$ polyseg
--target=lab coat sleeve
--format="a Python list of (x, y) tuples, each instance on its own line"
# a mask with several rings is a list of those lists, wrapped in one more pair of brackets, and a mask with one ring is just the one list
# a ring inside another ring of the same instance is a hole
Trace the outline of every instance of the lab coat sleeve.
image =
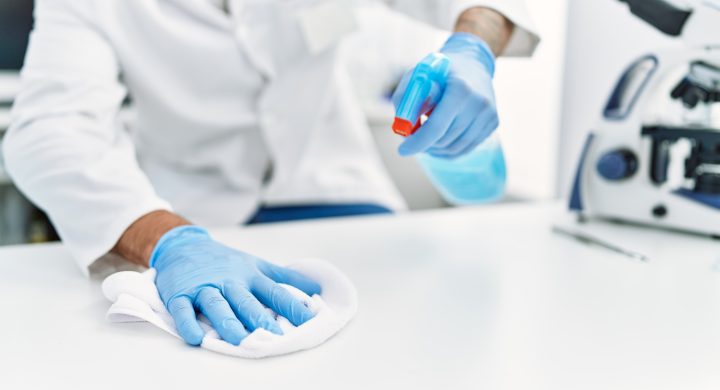
[(539, 36), (525, 4), (525, 0), (385, 0), (392, 6), (399, 10), (420, 18), (446, 30), (453, 30), (460, 15), (467, 10), (476, 7), (484, 7), (496, 10), (514, 23), (515, 29), (505, 50), (501, 55), (514, 57), (531, 56), (540, 42)]
[(117, 123), (117, 113), (127, 91), (119, 81), (119, 65), (111, 46), (93, 26), (86, 2), (79, 0), (38, 0), (35, 9), (35, 25), (22, 74), (22, 88), (13, 108), (11, 126), (3, 142), (3, 153), (7, 170), (18, 187), (27, 197), (47, 213), (66, 246), (86, 274), (88, 266), (108, 252), (131, 223), (148, 212), (170, 208), (169, 204), (157, 196), (151, 184), (139, 167), (130, 137)]

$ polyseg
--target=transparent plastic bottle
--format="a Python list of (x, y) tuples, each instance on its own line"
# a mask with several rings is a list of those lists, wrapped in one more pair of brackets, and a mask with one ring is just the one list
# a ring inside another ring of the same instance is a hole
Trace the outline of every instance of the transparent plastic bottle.
[(418, 156), (418, 160), (432, 183), (447, 202), (453, 205), (463, 205), (489, 203), (501, 199), (506, 191), (507, 173), (504, 155), (498, 135), (493, 135), (470, 153), (454, 160), (437, 158), (424, 154)]
[[(443, 159), (424, 154), (417, 156), (418, 160), (432, 183), (449, 204), (460, 205), (486, 203), (498, 200), (504, 195), (507, 175), (504, 154), (498, 137), (494, 134), (467, 155), (454, 159)], [(430, 115), (444, 93), (450, 69), (450, 59), (441, 53), (432, 53), (420, 62), (413, 71), (397, 109), (393, 130), (397, 134), (407, 137), (420, 128), (423, 119)]]

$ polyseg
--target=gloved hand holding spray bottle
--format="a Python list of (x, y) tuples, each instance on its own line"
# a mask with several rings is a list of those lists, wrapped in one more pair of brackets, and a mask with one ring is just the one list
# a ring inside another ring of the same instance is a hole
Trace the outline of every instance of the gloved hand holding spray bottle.
[(465, 33), (454, 33), (439, 53), (430, 54), (403, 78), (393, 97), (396, 109), (396, 118), (392, 129), (398, 134), (408, 137), (398, 150), (402, 156), (425, 152), (417, 156), (418, 160), (432, 182), (447, 202), (456, 205), (483, 203), (498, 200), (503, 196), (506, 182), (506, 167), (503, 153), (499, 140), (491, 134), (499, 126), (492, 83), (495, 60), (490, 48), (479, 37)]

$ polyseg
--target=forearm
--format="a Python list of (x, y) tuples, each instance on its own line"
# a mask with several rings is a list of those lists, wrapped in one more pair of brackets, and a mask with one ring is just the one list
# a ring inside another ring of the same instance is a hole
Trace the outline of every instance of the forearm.
[(134, 263), (145, 266), (149, 266), (149, 260), (156, 243), (166, 232), (176, 227), (191, 224), (189, 221), (171, 212), (159, 210), (147, 214), (138, 219), (125, 231), (112, 251), (113, 253), (117, 254)]
[(515, 27), (513, 23), (501, 14), (489, 8), (476, 7), (468, 10), (461, 14), (455, 27), (455, 32), (461, 32), (470, 33), (478, 36), (482, 39), (489, 45), (495, 56), (501, 55), (505, 49), (511, 37)]

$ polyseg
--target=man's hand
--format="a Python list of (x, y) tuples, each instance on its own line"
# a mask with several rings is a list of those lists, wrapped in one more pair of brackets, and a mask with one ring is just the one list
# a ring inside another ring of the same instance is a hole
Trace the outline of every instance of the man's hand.
[[(480, 144), (497, 128), (499, 124), (492, 81), (495, 65), (495, 56), (500, 54), (508, 42), (513, 30), (513, 25), (500, 14), (490, 9), (474, 8), (462, 14), (456, 26), (456, 33), (452, 35), (440, 52), (451, 58), (450, 72), (445, 91), (430, 117), (416, 133), (408, 137), (398, 150), (402, 156), (425, 152), (437, 157), (456, 158), (468, 153)], [(413, 70), (409, 70), (392, 97), (396, 107), (399, 105)]]
[(203, 313), (210, 321), (217, 332), (227, 342), (237, 345), (252, 331), (262, 328), (277, 334), (283, 332), (265, 305), (297, 326), (313, 317), (312, 312), (277, 282), (291, 285), (311, 296), (320, 293), (320, 286), (308, 278), (294, 271), (274, 265), (250, 255), (224, 246), (214, 241), (204, 229), (192, 225), (181, 217), (166, 211), (156, 211), (140, 218), (127, 229), (113, 251), (136, 263), (155, 268), (157, 272), (156, 283), (160, 296), (174, 320), (179, 334), (190, 345), (200, 345), (205, 334), (197, 322), (196, 309)]
[(156, 283), (160, 296), (174, 320), (179, 333), (186, 342), (192, 345), (199, 345), (202, 341), (204, 334), (197, 321), (195, 308), (199, 309), (210, 321), (214, 328), (225, 341), (237, 346), (252, 331), (262, 328), (277, 334), (282, 332), (274, 317), (263, 305), (289, 320), (296, 327), (313, 318), (313, 313), (300, 301), (278, 283), (291, 285), (311, 296), (320, 293), (320, 286), (308, 278), (294, 271), (274, 265), (245, 253), (240, 252), (215, 242), (204, 229), (194, 226), (183, 226), (171, 230), (160, 239), (151, 257), (150, 265), (157, 270)]

